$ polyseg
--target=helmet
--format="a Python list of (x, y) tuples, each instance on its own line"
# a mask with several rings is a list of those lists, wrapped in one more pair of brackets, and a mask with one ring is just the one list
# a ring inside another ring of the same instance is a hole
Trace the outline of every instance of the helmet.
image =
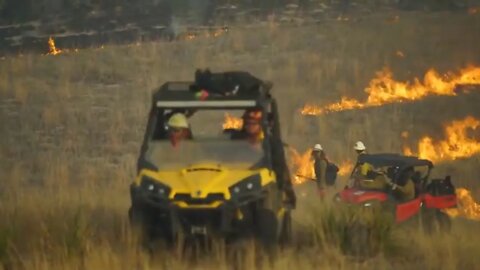
[(313, 151), (323, 151), (323, 149), (321, 145), (319, 144), (315, 144), (313, 148)]
[(181, 113), (175, 113), (169, 118), (168, 123), (167, 123), (169, 127), (178, 128), (187, 128), (189, 127), (187, 119), (185, 115)]
[(354, 150), (362, 151), (366, 150), (366, 148), (363, 142), (361, 141), (357, 141), (354, 146)]

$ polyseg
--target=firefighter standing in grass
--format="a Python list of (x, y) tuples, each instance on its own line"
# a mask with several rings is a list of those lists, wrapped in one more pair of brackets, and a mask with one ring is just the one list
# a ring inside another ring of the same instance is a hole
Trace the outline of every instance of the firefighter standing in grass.
[(312, 150), (312, 156), (314, 160), (314, 169), (316, 180), (317, 185), (317, 189), (320, 194), (320, 195), (324, 195), (325, 188), (326, 184), (326, 172), (328, 163), (325, 152), (324, 153), (323, 147), (319, 144), (315, 144)]

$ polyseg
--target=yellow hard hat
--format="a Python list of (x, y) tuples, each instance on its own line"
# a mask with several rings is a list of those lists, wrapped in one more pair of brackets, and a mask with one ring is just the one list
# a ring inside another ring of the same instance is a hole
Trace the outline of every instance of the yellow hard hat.
[(185, 115), (181, 113), (175, 113), (169, 118), (168, 123), (167, 123), (169, 127), (178, 128), (187, 128), (189, 127), (187, 119)]

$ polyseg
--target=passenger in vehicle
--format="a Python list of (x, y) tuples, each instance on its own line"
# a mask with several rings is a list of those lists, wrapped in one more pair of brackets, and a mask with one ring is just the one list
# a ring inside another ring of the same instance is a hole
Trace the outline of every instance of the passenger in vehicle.
[(370, 165), (367, 166), (361, 165), (360, 170), (360, 177), (361, 178), (357, 179), (357, 183), (361, 188), (377, 190), (381, 191), (385, 191), (388, 186), (389, 180), (386, 174), (379, 169), (375, 169)]
[(168, 136), (173, 146), (177, 146), (180, 141), (188, 139), (192, 139), (192, 135), (188, 121), (186, 116), (182, 113), (174, 113), (169, 119), (167, 123), (168, 131)]
[(414, 177), (415, 172), (413, 168), (409, 168), (399, 177), (397, 183), (392, 183), (391, 186), (394, 193), (395, 198), (399, 200), (400, 201), (406, 201), (413, 200), (415, 197), (415, 186), (414, 182), (412, 179), (413, 175)]

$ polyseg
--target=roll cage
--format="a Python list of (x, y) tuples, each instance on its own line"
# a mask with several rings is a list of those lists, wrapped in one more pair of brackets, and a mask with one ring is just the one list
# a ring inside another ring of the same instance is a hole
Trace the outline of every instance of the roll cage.
[[(155, 166), (146, 160), (145, 153), (151, 140), (153, 135), (159, 136), (163, 136), (162, 129), (170, 113), (183, 112), (189, 117), (199, 110), (227, 110), (256, 108), (262, 110), (262, 126), (264, 133), (264, 137), (263, 148), (265, 153), (266, 167), (274, 170), (278, 179), (290, 179), (290, 174), (288, 170), (281, 138), (279, 117), (276, 100), (271, 96), (270, 91), (272, 84), (264, 81), (253, 90), (235, 93), (237, 94), (227, 96), (214, 93), (206, 93), (199, 89), (193, 81), (171, 81), (165, 83), (153, 93), (151, 105), (146, 129), (139, 156), (137, 163), (137, 174), (141, 170), (145, 168), (156, 170)], [(285, 182), (280, 180), (278, 184), (282, 188)]]
[(394, 172), (392, 179), (392, 181), (396, 183), (406, 170), (412, 168), (422, 166), (426, 166), (428, 169), (426, 174), (422, 177), (417, 176), (414, 180), (415, 184), (420, 184), (421, 187), (425, 187), (427, 183), (430, 176), (431, 171), (434, 166), (432, 162), (428, 160), (412, 156), (405, 156), (397, 154), (387, 153), (381, 153), (379, 154), (361, 154), (358, 158), (356, 166), (352, 169), (351, 177), (353, 177), (355, 172), (360, 165), (364, 163), (368, 163), (375, 167), (383, 167), (392, 168)]

